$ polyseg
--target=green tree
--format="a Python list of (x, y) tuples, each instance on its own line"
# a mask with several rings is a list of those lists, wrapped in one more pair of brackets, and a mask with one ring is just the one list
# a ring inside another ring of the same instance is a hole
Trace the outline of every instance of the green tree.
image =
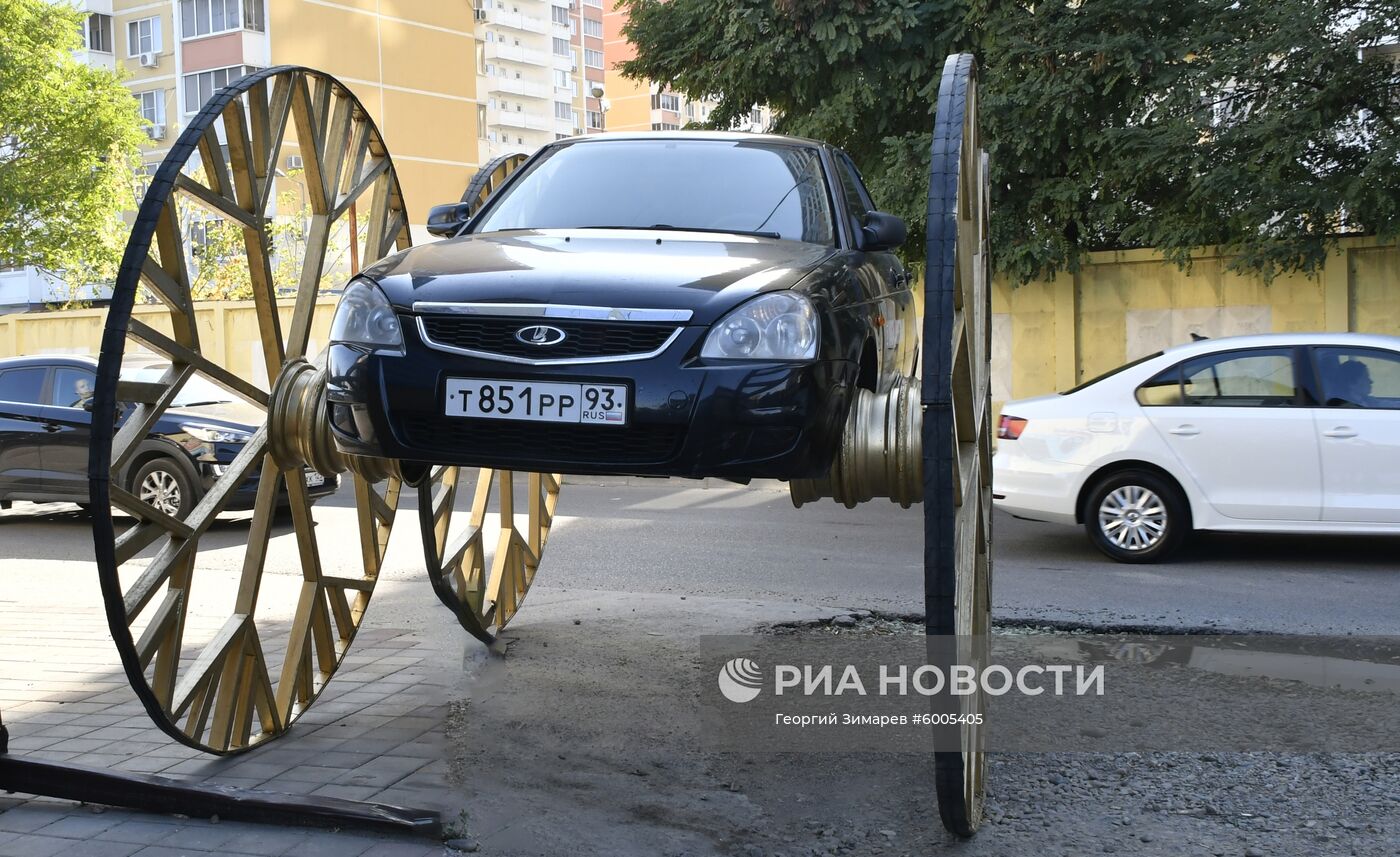
[(878, 203), (910, 221), (912, 257), (921, 255), (930, 128), (943, 57), (954, 50), (971, 50), (979, 56), (984, 141), (993, 159), (993, 253), (997, 269), (1022, 281), (1077, 267), (1085, 251), (1108, 248), (1155, 247), (1184, 264), (1193, 248), (1216, 243), (1237, 256), (1233, 266), (1273, 276), (1286, 270), (1314, 271), (1339, 233), (1358, 231), (1394, 238), (1400, 231), (1400, 64), (1388, 48), (1400, 31), (1400, 4), (1335, 0), (1036, 0), (624, 0), (632, 16), (627, 32), (639, 55), (623, 67), (629, 76), (663, 82), (693, 97), (722, 96), (710, 123), (724, 128), (755, 103), (768, 104), (780, 113), (779, 130), (828, 140), (850, 151), (864, 170)]
[(128, 177), (143, 138), (140, 114), (131, 95), (112, 72), (90, 67), (74, 58), (71, 52), (81, 47), (80, 28), (85, 15), (68, 7), (39, 0), (0, 0), (0, 260), (66, 273), (69, 280), (78, 282), (112, 278), (127, 231), (120, 217), (129, 195)]

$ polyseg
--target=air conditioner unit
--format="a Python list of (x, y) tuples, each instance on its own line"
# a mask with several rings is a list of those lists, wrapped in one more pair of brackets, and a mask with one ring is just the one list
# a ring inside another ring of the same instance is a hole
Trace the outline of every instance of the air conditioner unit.
[(288, 169), (304, 169), (304, 162), (302, 156), (296, 155), (290, 155), (287, 159), (287, 163)]
[(164, 124), (153, 124), (147, 126), (145, 130), (150, 139), (154, 141), (164, 140), (166, 133), (166, 128)]
[(158, 64), (158, 56), (154, 53), (141, 53), (139, 56), (139, 63), (142, 68), (155, 68)]

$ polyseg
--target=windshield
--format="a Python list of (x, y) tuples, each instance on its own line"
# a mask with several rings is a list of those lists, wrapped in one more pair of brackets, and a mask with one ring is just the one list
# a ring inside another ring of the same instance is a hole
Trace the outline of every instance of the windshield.
[[(193, 375), (185, 382), (170, 407), (187, 407), (206, 404), (218, 404), (234, 401), (234, 397), (222, 388), (197, 375)], [(135, 367), (123, 367), (119, 376), (124, 380), (149, 383), (161, 381), (169, 368), (169, 364), (148, 364)]]
[(1144, 356), (1085, 381), (1078, 385), (1062, 392), (1058, 395), (1070, 395), (1098, 383), (1126, 370), (1163, 355), (1163, 350)]
[(829, 245), (834, 244), (831, 212), (818, 150), (765, 141), (685, 140), (659, 138), (565, 144), (545, 151), (485, 214), (472, 232), (556, 228), (667, 228), (755, 234)]

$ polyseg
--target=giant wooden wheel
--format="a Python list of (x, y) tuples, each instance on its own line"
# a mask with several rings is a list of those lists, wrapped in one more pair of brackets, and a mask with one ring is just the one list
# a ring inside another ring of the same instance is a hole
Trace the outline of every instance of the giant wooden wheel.
[[(943, 72), (933, 133), (928, 219), (923, 365), (923, 430), (926, 632), (943, 638), (949, 645), (930, 648), (942, 658), (975, 664), (984, 658), (990, 629), (991, 529), (990, 280), (988, 262), (988, 166), (979, 137), (976, 66), (971, 54), (949, 56)], [(962, 749), (935, 753), (938, 805), (946, 828), (960, 835), (972, 835), (981, 821), (985, 788), (985, 759), (982, 724), (964, 721), (954, 733)], [(985, 713), (983, 694), (961, 697), (951, 713), (967, 716)]]
[[(332, 444), (325, 416), (324, 379), (310, 348), (322, 280), (357, 262), (367, 264), (409, 244), (407, 217), (393, 166), (374, 123), (350, 91), (326, 74), (283, 66), (253, 74), (220, 91), (191, 121), (154, 176), (132, 230), (105, 323), (93, 408), (90, 469), (96, 555), (108, 620), (128, 678), (152, 718), (163, 730), (187, 745), (220, 754), (243, 750), (284, 732), (319, 694), (346, 654), (376, 583), (402, 486), (391, 462), (347, 461)], [(255, 409), (258, 428), (235, 448), (236, 432), (189, 428), (189, 446), (215, 462), (220, 449), (238, 448), (234, 458), (185, 476), (186, 506), (178, 517), (157, 510), (136, 496), (131, 470), (145, 457), (160, 454), (147, 435), (159, 418), (175, 415), (181, 392), (195, 377), (211, 383)], [(246, 263), (245, 285), (251, 296), (260, 347), (253, 374), (265, 369), (266, 386), (254, 382), (231, 361), (200, 347), (211, 318), (196, 311), (198, 266), (234, 267)], [(324, 568), (308, 484), (342, 474), (353, 481), (360, 544), (353, 568)], [(167, 360), (157, 381), (118, 382), (124, 356), (133, 343)], [(244, 534), (225, 535), (216, 518), (256, 476), (251, 525)], [(210, 237), (230, 228), (239, 236), (236, 253), (219, 255)], [(159, 300), (164, 312), (132, 316), (140, 289)], [(278, 507), (289, 508), (292, 533), (278, 533)], [(289, 219), (297, 224), (296, 236), (273, 236)], [(299, 208), (278, 193), (294, 184)], [(270, 572), (272, 554), (282, 554), (277, 576)]]
[[(126, 249), (104, 330), (93, 409), (90, 470), (96, 555), (108, 620), (128, 678), (153, 720), (176, 740), (213, 753), (237, 753), (283, 733), (313, 702), (347, 654), (379, 575), (405, 481), (417, 489), (427, 569), (434, 589), (468, 631), (489, 644), (514, 617), (533, 582), (553, 524), (562, 475), (482, 469), (469, 481), (466, 469), (357, 458), (340, 453), (330, 436), (323, 369), (312, 348), (320, 294), (410, 241), (404, 204), (389, 154), (363, 106), (335, 79), (306, 68), (280, 67), (249, 75), (219, 92), (192, 120), (153, 177)], [(978, 140), (975, 64), (969, 55), (949, 57), (940, 91), (932, 154), (922, 380), (908, 379), (855, 403), (832, 476), (793, 485), (795, 503), (830, 495), (851, 506), (877, 496), (924, 505), (927, 632), (959, 641), (947, 659), (980, 659), (990, 624), (990, 295), (987, 262), (987, 162)], [(142, 468), (152, 451), (151, 429), (163, 418), (178, 417), (181, 392), (197, 377), (256, 410), (256, 428), (240, 438), (208, 426), (184, 429), (208, 468), (176, 486), (188, 503), (174, 515), (167, 482), (151, 483), (155, 506), (143, 500)], [(197, 282), (204, 272), (240, 270), (257, 329), (258, 351), (251, 374), (236, 357), (201, 348), (201, 334), (227, 314), (201, 315)], [(958, 731), (959, 750), (936, 753), (938, 799), (945, 826), (964, 836), (974, 832), (981, 817), (985, 773), (981, 727), (969, 723)], [(526, 160), (513, 154), (488, 162), (469, 185), (463, 200), (479, 208)], [(352, 515), (360, 537), (353, 560), (322, 561), (335, 547), (318, 541), (317, 521)], [(354, 482), (354, 510), (312, 509), (311, 485), (330, 477)], [(121, 381), (122, 362), (133, 343), (163, 358), (156, 378)], [(232, 530), (217, 517), (251, 489), (254, 496), (249, 528)], [(132, 312), (139, 296), (159, 302), (158, 314)], [(983, 712), (981, 697), (963, 697), (961, 714)], [(239, 238), (234, 251), (210, 238), (230, 230)], [(303, 208), (296, 209), (279, 190), (295, 184)], [(276, 521), (282, 507), (290, 510), (290, 529)]]

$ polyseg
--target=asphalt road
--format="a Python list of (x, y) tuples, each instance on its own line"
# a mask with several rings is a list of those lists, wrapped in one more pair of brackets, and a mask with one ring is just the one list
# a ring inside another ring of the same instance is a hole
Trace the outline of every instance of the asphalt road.
[[(762, 488), (702, 487), (687, 481), (643, 480), (627, 485), (581, 480), (565, 486), (555, 530), (537, 584), (537, 592), (577, 589), (745, 598), (911, 613), (922, 611), (922, 511), (879, 501), (850, 510), (829, 501), (794, 510), (785, 492)], [(1201, 535), (1170, 564), (1139, 566), (1117, 564), (1097, 554), (1077, 528), (1016, 520), (999, 512), (995, 521), (994, 611), (1000, 619), (1035, 619), (1102, 626), (1133, 625), (1304, 633), (1400, 634), (1400, 538)], [(70, 504), (19, 504), (0, 515), (0, 557), (34, 563), (92, 561), (87, 517)], [(318, 506), (320, 539), (327, 564), (355, 561), (351, 493), (344, 489)], [(390, 578), (422, 580), (422, 561), (415, 514), (405, 513), (394, 533), (384, 574)], [(208, 537), (232, 566), (240, 564), (246, 519), (234, 515)], [(276, 540), (293, 557), (289, 526), (284, 523)]]
[[(364, 620), (370, 628), (405, 629), (443, 643), (432, 663), (451, 679), (452, 715), (443, 726), (453, 788), (431, 797), (466, 818), (483, 855), (533, 857), (565, 853), (614, 857), (850, 854), (1079, 857), (1086, 853), (1231, 855), (1396, 854), (1396, 763), (1394, 757), (1255, 754), (1001, 754), (990, 759), (989, 822), (973, 843), (954, 842), (936, 826), (928, 760), (906, 754), (715, 753), (697, 739), (696, 708), (712, 681), (696, 675), (696, 641), (704, 634), (735, 634), (776, 622), (819, 619), (847, 607), (915, 614), (922, 606), (921, 512), (879, 501), (850, 511), (830, 502), (794, 510), (784, 492), (649, 481), (637, 485), (567, 484), (543, 566), (519, 619), (507, 633), (509, 656), (491, 660), (451, 622), (428, 588), (411, 500), (402, 507), (376, 595)], [(1150, 567), (1119, 566), (1097, 556), (1077, 530), (997, 517), (995, 607), (998, 616), (1085, 623), (1397, 634), (1397, 541), (1205, 538), (1176, 564)], [(0, 614), (61, 595), (91, 620), (81, 631), (94, 639), (104, 636), (92, 568), (89, 520), (72, 505), (20, 506), (0, 513)], [(227, 610), (247, 531), (247, 515), (220, 521), (201, 546), (196, 588)], [(316, 508), (318, 540), (327, 572), (348, 571), (356, 560), (355, 513), (345, 490)], [(259, 611), (287, 613), (300, 583), (294, 538), (285, 520), (276, 526)]]

